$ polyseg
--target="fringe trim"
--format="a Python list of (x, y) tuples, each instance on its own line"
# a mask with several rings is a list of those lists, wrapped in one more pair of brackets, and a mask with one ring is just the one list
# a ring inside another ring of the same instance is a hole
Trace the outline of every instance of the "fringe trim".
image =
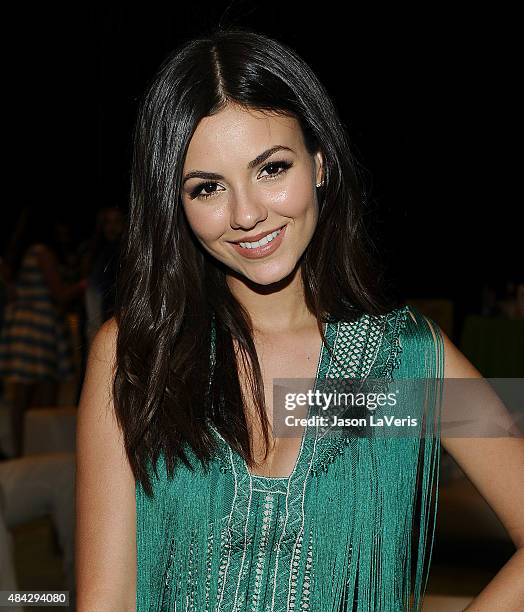
[[(288, 569), (278, 575), (279, 587), (274, 611), (289, 612), (291, 597), (294, 610), (318, 610), (323, 612), (420, 611), (427, 582), (432, 551), (438, 496), (438, 483), (440, 418), (437, 412), (429, 411), (423, 445), (420, 438), (339, 438), (320, 463), (309, 466), (315, 478), (308, 479), (303, 491), (301, 522), (297, 536), (300, 546), (282, 548)], [(250, 502), (249, 491), (244, 485), (231, 489), (231, 479), (222, 477), (222, 472), (230, 471), (235, 462), (222, 460), (211, 462), (210, 472), (195, 485), (196, 475), (182, 466), (178, 467), (174, 479), (168, 481), (165, 465), (161, 459), (152, 501), (137, 485), (137, 612), (164, 612), (180, 609), (213, 612), (222, 601), (222, 611), (230, 610), (234, 601), (242, 605), (237, 593), (223, 590), (232, 554), (242, 554), (249, 542), (229, 527), (233, 509), (246, 508), (246, 521)], [(400, 338), (407, 325), (408, 307), (396, 311), (391, 330), (386, 329), (381, 350), (376, 363), (387, 377), (402, 366), (416, 373), (421, 356), (402, 346)], [(427, 378), (438, 378), (443, 374), (442, 339), (436, 332), (435, 352), (419, 366)], [(428, 349), (428, 322), (416, 313), (416, 321), (402, 337), (414, 343), (414, 350)], [(439, 394), (431, 386), (424, 398), (432, 407)], [(416, 545), (416, 565), (413, 584), (412, 565), (412, 544)], [(418, 541), (413, 538), (413, 525), (419, 519)], [(347, 461), (335, 460), (345, 453), (350, 453)], [(417, 506), (419, 484), (421, 488), (419, 512)]]

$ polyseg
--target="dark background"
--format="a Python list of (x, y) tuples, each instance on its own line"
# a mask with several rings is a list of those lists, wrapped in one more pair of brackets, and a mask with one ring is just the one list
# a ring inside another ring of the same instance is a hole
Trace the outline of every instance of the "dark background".
[(206, 33), (218, 21), (251, 27), (293, 46), (318, 74), (332, 96), (351, 137), (357, 157), (363, 165), (374, 206), (374, 230), (401, 296), (453, 298), (458, 318), (479, 310), (483, 282), (503, 283), (521, 276), (521, 229), (516, 216), (523, 204), (516, 186), (517, 74), (516, 16), (500, 12), (461, 12), (441, 5), (419, 9), (367, 5), (365, 11), (359, 3), (307, 5), (303, 3), (194, 2), (134, 7), (107, 6), (96, 13), (73, 9), (22, 9), (4, 27), (16, 35), (6, 75), (10, 106), (5, 117), (5, 130), (14, 132), (0, 236), (2, 252), (21, 205), (32, 203), (58, 210), (74, 222), (79, 238), (90, 234), (96, 209), (109, 204), (127, 205), (131, 136), (138, 100), (162, 59), (183, 40)]

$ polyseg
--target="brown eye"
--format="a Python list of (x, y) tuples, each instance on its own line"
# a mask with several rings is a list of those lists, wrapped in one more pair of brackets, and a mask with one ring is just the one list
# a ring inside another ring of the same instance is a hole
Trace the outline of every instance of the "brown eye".
[(284, 161), (276, 161), (268, 164), (264, 166), (263, 170), (267, 170), (269, 168), (275, 169), (282, 168), (281, 172), (275, 172), (268, 175), (270, 178), (278, 176), (285, 173), (292, 165), (292, 163)]
[(212, 182), (204, 183), (197, 186), (190, 194), (191, 199), (199, 198), (202, 199), (206, 199), (213, 196), (217, 189), (211, 191), (209, 194), (201, 193), (203, 189), (208, 190), (209, 187), (215, 187), (219, 184)]
[[(191, 199), (195, 199), (205, 200), (215, 195), (217, 192), (218, 183), (214, 182), (205, 182), (207, 183), (202, 183), (195, 187), (190, 193)], [(294, 164), (283, 160), (281, 161), (276, 161), (268, 163), (263, 167), (262, 171), (270, 169), (274, 171), (261, 178), (272, 180), (285, 173)], [(210, 193), (205, 193), (202, 191), (210, 191)], [(274, 170), (280, 170), (275, 173)]]

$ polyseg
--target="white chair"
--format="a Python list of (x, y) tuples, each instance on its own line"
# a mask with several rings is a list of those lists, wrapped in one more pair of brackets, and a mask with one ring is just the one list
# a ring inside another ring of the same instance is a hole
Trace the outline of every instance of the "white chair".
[(28, 410), (25, 415), (24, 440), (23, 452), (24, 456), (45, 453), (54, 453), (59, 452), (74, 453), (76, 445), (76, 420), (77, 410), (75, 406), (38, 408)]

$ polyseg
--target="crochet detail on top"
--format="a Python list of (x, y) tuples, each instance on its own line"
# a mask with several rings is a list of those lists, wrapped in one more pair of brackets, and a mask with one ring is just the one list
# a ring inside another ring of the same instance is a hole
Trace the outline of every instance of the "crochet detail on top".
[[(387, 383), (393, 381), (393, 371), (400, 366), (402, 349), (400, 337), (406, 326), (409, 313), (409, 307), (405, 306), (385, 315), (377, 317), (369, 316), (369, 325), (365, 326), (367, 330), (368, 346), (373, 350), (364, 350), (361, 355), (359, 373), (350, 367), (344, 375), (348, 378), (371, 378), (382, 379)], [(320, 448), (317, 452), (317, 457), (311, 468), (311, 475), (316, 476), (327, 473), (331, 464), (345, 452), (352, 439), (349, 434), (342, 432), (329, 433), (320, 444)], [(350, 365), (355, 363), (357, 355), (350, 355), (348, 360)], [(358, 350), (360, 345), (356, 341), (354, 350)], [(377, 336), (381, 338), (377, 344)]]
[[(357, 322), (340, 322), (333, 349), (338, 361), (331, 361), (325, 378), (378, 378), (390, 383), (393, 379), (393, 373), (401, 364), (402, 347), (400, 337), (406, 326), (409, 313), (409, 306), (404, 306), (384, 315), (375, 316), (364, 314)], [(336, 432), (323, 437), (317, 445), (314, 458), (310, 468), (310, 473), (313, 477), (327, 472), (330, 464), (343, 454), (352, 437), (347, 434)], [(232, 471), (228, 450), (225, 442), (212, 426), (212, 432), (219, 441), (215, 457), (223, 474)], [(303, 443), (314, 436), (309, 431)]]

